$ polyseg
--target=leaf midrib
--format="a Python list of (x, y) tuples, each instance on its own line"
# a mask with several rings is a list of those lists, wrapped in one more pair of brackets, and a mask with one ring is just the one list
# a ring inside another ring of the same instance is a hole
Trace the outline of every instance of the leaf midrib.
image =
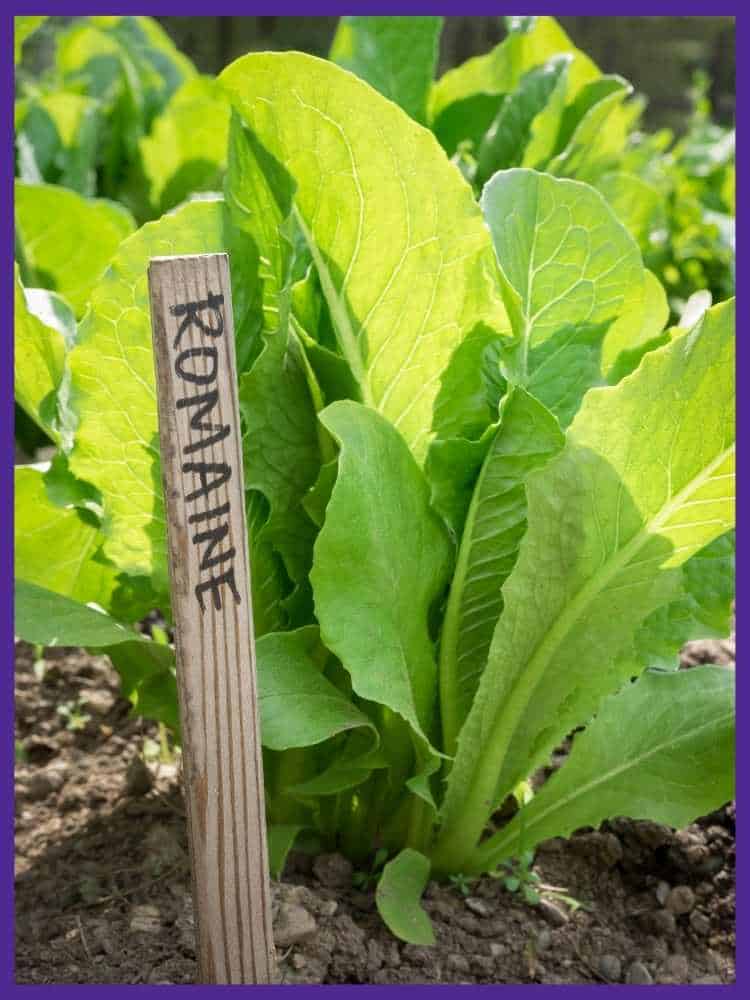
[(543, 676), (554, 654), (589, 605), (628, 564), (643, 546), (648, 543), (680, 508), (689, 496), (703, 485), (734, 450), (734, 442), (713, 460), (659, 511), (615, 556), (590, 578), (557, 618), (532, 656), (500, 713), (495, 717), (488, 743), (488, 752), (482, 754), (474, 769), (487, 758), (501, 761), (497, 776), (501, 776), (507, 753), (524, 711)]
[[(553, 802), (529, 823), (523, 826), (524, 835), (541, 823), (551, 814), (567, 807), (571, 802), (588, 794), (594, 789), (615, 779), (622, 774), (638, 767), (646, 761), (665, 750), (676, 749), (682, 744), (699, 736), (702, 732), (715, 729), (734, 717), (734, 711), (728, 711), (685, 733), (681, 736), (665, 740), (643, 753), (618, 766), (612, 768), (582, 786), (577, 786), (572, 792)], [(515, 833), (513, 837), (507, 835), (492, 845), (491, 854), (499, 857), (515, 839)], [(481, 847), (481, 856), (485, 857), (490, 849), (491, 840)]]

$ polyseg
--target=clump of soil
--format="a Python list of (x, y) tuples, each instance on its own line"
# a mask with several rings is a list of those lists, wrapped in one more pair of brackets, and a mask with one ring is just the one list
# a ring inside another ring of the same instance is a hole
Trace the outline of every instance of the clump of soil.
[[(531, 907), (490, 877), (460, 889), (431, 882), (423, 902), (435, 925), (438, 947), (417, 947), (394, 940), (376, 913), (373, 892), (354, 889), (351, 866), (342, 856), (291, 854), (283, 880), (273, 884), (274, 925), (281, 981), (288, 983), (728, 983), (734, 979), (734, 806), (730, 805), (678, 832), (654, 823), (618, 819), (595, 831), (582, 831), (569, 840), (546, 841), (538, 851), (535, 866), (543, 887), (541, 904)], [(45, 668), (35, 668), (32, 647), (16, 644), (17, 793), (16, 798), (16, 981), (22, 983), (192, 983), (196, 972), (186, 830), (178, 763), (155, 761), (157, 727), (131, 715), (109, 660), (74, 650), (47, 650)], [(695, 659), (734, 655), (726, 646), (711, 652), (702, 647)]]

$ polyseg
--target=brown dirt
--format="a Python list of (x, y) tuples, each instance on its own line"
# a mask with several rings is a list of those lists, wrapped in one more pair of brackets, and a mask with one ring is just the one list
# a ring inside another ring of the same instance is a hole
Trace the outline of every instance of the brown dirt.
[[(543, 844), (534, 865), (544, 885), (559, 887), (583, 905), (574, 912), (547, 890), (544, 904), (530, 907), (488, 877), (472, 885), (467, 898), (454, 888), (430, 883), (424, 904), (436, 925), (437, 948), (408, 946), (391, 937), (375, 910), (373, 894), (352, 888), (350, 865), (338, 856), (291, 855), (284, 881), (273, 885), (275, 923), (282, 981), (289, 983), (572, 983), (599, 982), (724, 983), (734, 979), (734, 806), (729, 806), (679, 832), (648, 822), (616, 820), (602, 828)], [(130, 715), (109, 660), (74, 650), (47, 650), (44, 678), (35, 675), (31, 646), (19, 642), (16, 648), (17, 759), (16, 888), (16, 978), (18, 983), (193, 983), (195, 962), (185, 823), (178, 765), (143, 764), (144, 748), (153, 750), (156, 727)], [(71, 731), (57, 708), (83, 699), (88, 720), (80, 731)], [(725, 645), (720, 651), (726, 661), (734, 653)]]

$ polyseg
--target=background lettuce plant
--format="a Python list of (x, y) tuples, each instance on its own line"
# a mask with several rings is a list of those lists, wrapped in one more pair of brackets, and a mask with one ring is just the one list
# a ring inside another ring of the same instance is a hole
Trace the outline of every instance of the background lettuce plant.
[[(151, 255), (229, 250), (231, 257), (270, 838), (275, 871), (297, 838), (344, 850), (357, 862), (387, 850), (376, 901), (389, 927), (407, 940), (428, 944), (432, 929), (417, 902), (428, 877), (488, 873), (543, 840), (621, 813), (681, 825), (732, 797), (733, 676), (717, 666), (677, 672), (677, 650), (690, 637), (727, 634), (733, 594), (734, 302), (667, 295), (651, 264), (660, 245), (681, 278), (701, 284), (725, 250), (706, 222), (707, 269), (679, 271), (676, 233), (662, 236), (678, 169), (690, 177), (699, 218), (727, 207), (732, 167), (702, 109), (690, 137), (669, 153), (632, 132), (637, 113), (626, 82), (603, 75), (550, 18), (513, 19), (502, 46), (432, 82), (439, 18), (343, 18), (330, 62), (294, 53), (244, 56), (213, 81), (197, 78), (145, 18), (95, 18), (74, 26), (61, 42), (50, 84), (94, 102), (105, 127), (86, 175), (97, 183), (77, 192), (62, 186), (77, 161), (60, 152), (61, 175), (20, 178), (17, 191), (16, 398), (58, 450), (50, 463), (16, 469), (17, 633), (30, 641), (107, 650), (137, 711), (177, 726), (173, 654), (132, 627), (151, 608), (170, 611), (146, 272)], [(521, 789), (563, 739), (581, 726), (566, 765), (531, 798)], [(76, 221), (78, 267), (56, 240), (40, 239), (53, 204)], [(97, 192), (113, 195), (157, 219), (141, 224)], [(147, 200), (132, 199), (136, 161), (150, 180)], [(503, 827), (492, 818), (511, 795), (521, 807)], [(28, 111), (20, 120), (18, 150), (34, 144)], [(222, 182), (224, 194), (184, 197)]]

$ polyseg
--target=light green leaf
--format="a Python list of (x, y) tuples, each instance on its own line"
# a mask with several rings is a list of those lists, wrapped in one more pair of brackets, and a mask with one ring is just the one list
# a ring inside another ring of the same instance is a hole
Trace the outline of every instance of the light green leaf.
[(17, 65), (21, 60), (23, 46), (28, 37), (36, 31), (47, 18), (46, 16), (16, 16), (13, 18), (14, 26), (14, 63)]
[(270, 633), (260, 638), (256, 644), (262, 742), (265, 747), (274, 750), (314, 746), (340, 733), (364, 727), (371, 733), (370, 748), (377, 742), (377, 733), (371, 721), (321, 673), (327, 653), (321, 645), (317, 627), (309, 626), (292, 632)]
[(376, 891), (376, 904), (383, 921), (395, 936), (411, 944), (431, 946), (435, 944), (435, 936), (430, 919), (420, 904), (420, 900), (428, 881), (430, 870), (430, 862), (423, 854), (407, 847), (384, 866)]
[(596, 712), (600, 699), (618, 688), (630, 675), (635, 630), (650, 613), (674, 599), (680, 567), (690, 556), (733, 526), (734, 514), (734, 304), (729, 302), (710, 310), (697, 328), (644, 357), (637, 371), (616, 386), (591, 390), (568, 432), (565, 449), (527, 481), (528, 526), (517, 563), (503, 590), (504, 610), (494, 634), (488, 660), (472, 709), (462, 730), (444, 804), (445, 829), (435, 858), (441, 869), (458, 870), (481, 834), (488, 808), (542, 763), (557, 741)]
[[(559, 179), (527, 169), (514, 169), (497, 173), (485, 187), (480, 203), (490, 229), (501, 272), (504, 296), (516, 339), (516, 359), (508, 367), (523, 385), (534, 375), (534, 366), (552, 361), (554, 379), (547, 400), (580, 398), (582, 388), (575, 372), (581, 361), (581, 348), (596, 342), (596, 330), (602, 332), (643, 293), (644, 271), (636, 244), (597, 191), (580, 182)], [(572, 378), (576, 389), (572, 397), (556, 383)], [(557, 336), (560, 340), (535, 354), (534, 350)], [(538, 376), (540, 383), (548, 378), (546, 371)]]
[(428, 611), (445, 586), (450, 559), (450, 546), (445, 532), (429, 505), (428, 485), (400, 435), (388, 422), (368, 408), (350, 401), (339, 401), (322, 412), (320, 419), (341, 446), (338, 475), (315, 548), (311, 578), (315, 599), (315, 608), (324, 644), (337, 655), (351, 676), (356, 694), (392, 710), (409, 723), (415, 733), (428, 740), (433, 727), (437, 678), (434, 654), (428, 628)]
[(96, 558), (104, 539), (99, 525), (93, 515), (73, 507), (61, 508), (52, 503), (46, 492), (43, 470), (30, 466), (15, 468), (14, 492), (15, 514), (15, 576), (83, 603), (94, 602), (105, 608), (109, 607), (117, 583), (115, 567)]
[(725, 804), (734, 794), (734, 670), (709, 666), (670, 674), (648, 672), (616, 694), (605, 699), (598, 714), (584, 732), (576, 736), (569, 759), (507, 826), (483, 843), (470, 860), (468, 871), (480, 873), (552, 836), (566, 836), (579, 827), (598, 826), (604, 819), (622, 815), (678, 827)]
[(593, 62), (573, 45), (570, 39), (554, 18), (540, 15), (525, 33), (514, 31), (488, 54), (472, 58), (460, 66), (445, 73), (433, 87), (429, 103), (429, 118), (432, 123), (452, 104), (481, 93), (507, 94), (514, 90), (525, 72), (559, 54), (568, 53), (573, 56), (569, 74), (569, 97), (573, 98), (581, 87), (601, 75)]
[(532, 135), (532, 128), (537, 117), (546, 107), (558, 85), (564, 88), (568, 70), (573, 58), (569, 53), (555, 57), (524, 74), (515, 90), (508, 95), (502, 104), (495, 119), (482, 140), (477, 157), (477, 182), (482, 185), (497, 170), (521, 165), (525, 157), (525, 149)]
[(532, 470), (541, 466), (563, 447), (564, 437), (554, 416), (523, 389), (514, 388), (503, 403), (499, 427), (485, 459), (474, 490), (462, 536), (441, 633), (439, 668), (443, 748), (449, 756), (455, 753), (458, 734), (470, 709), (486, 662), (492, 636), (503, 606), (502, 588), (517, 559), (519, 544), (526, 529), (526, 508), (525, 479)]
[(71, 188), (84, 196), (94, 195), (96, 188), (96, 164), (98, 135), (101, 124), (99, 104), (96, 100), (74, 93), (55, 92), (16, 102), (16, 139), (18, 175), (23, 180), (35, 183), (48, 182)]
[(78, 317), (83, 313), (92, 289), (120, 244), (136, 227), (128, 212), (119, 205), (102, 199), (86, 199), (69, 189), (47, 184), (28, 184), (17, 180), (15, 188), (15, 214), (17, 237), (21, 244), (26, 265), (30, 270), (28, 283), (57, 291), (69, 302)]
[(424, 123), (427, 98), (433, 79), (437, 61), (439, 38), (443, 21), (442, 17), (396, 16), (345, 16), (341, 18), (328, 56), (331, 60), (364, 80), (385, 96), (400, 106), (415, 120)]
[(656, 187), (635, 175), (619, 171), (609, 171), (594, 181), (595, 186), (603, 195), (612, 208), (615, 214), (626, 227), (644, 253), (650, 249), (652, 245), (650, 238), (652, 233), (666, 225), (666, 210), (662, 194)]
[[(74, 335), (75, 319), (60, 298), (45, 302), (37, 296), (29, 298), (28, 291), (22, 285), (18, 265), (14, 264), (14, 391), (16, 400), (32, 420), (54, 440), (58, 440), (57, 392), (63, 379), (66, 336)], [(50, 293), (35, 289), (45, 296)]]
[(636, 369), (645, 354), (669, 341), (670, 333), (664, 330), (669, 318), (670, 311), (666, 293), (658, 278), (650, 270), (645, 270), (642, 299), (631, 304), (609, 328), (602, 348), (602, 367), (609, 382), (615, 384)]
[(625, 120), (617, 116), (624, 99), (632, 93), (632, 86), (623, 78), (616, 76), (603, 76), (589, 83), (581, 90), (572, 104), (567, 107), (563, 116), (557, 142), (558, 154), (546, 165), (550, 173), (560, 176), (576, 177), (583, 180), (590, 180), (603, 171), (611, 168), (623, 150), (627, 139)]
[[(359, 385), (363, 401), (385, 415), (401, 432), (419, 460), (423, 458), (429, 442), (433, 402), (438, 391), (438, 379), (456, 347), (479, 319), (501, 331), (507, 322), (493, 283), (494, 264), (487, 234), (471, 192), (430, 135), (395, 106), (359, 80), (330, 63), (297, 53), (249, 55), (232, 64), (220, 76), (238, 111), (255, 136), (258, 158), (269, 176), (287, 174), (286, 190), (293, 190), (293, 215), (310, 248), (334, 325), (339, 348)], [(243, 197), (232, 188), (231, 176), (227, 184), (230, 199)]]
[(160, 115), (155, 119), (150, 133), (140, 140), (139, 145), (145, 174), (150, 184), (150, 199), (155, 214), (161, 214), (183, 201), (195, 192), (221, 190), (226, 167), (230, 112), (229, 103), (218, 82), (211, 77), (202, 76), (189, 79), (174, 94)]
[(101, 70), (97, 62), (99, 57), (115, 52), (121, 60), (131, 62), (137, 73), (136, 86), (143, 104), (146, 126), (182, 83), (196, 74), (193, 64), (172, 42), (167, 33), (154, 18), (143, 16), (90, 16), (89, 22), (74, 26), (64, 41), (64, 48), (59, 57), (61, 67), (66, 74), (79, 76), (99, 83)]
[(248, 257), (232, 229), (222, 201), (191, 202), (153, 223), (146, 224), (122, 244), (110, 267), (92, 291), (90, 308), (79, 327), (78, 343), (69, 356), (73, 387), (73, 399), (79, 422), (74, 449), (69, 458), (74, 475), (93, 484), (101, 492), (106, 528), (105, 554), (124, 572), (153, 575), (156, 592), (167, 592), (166, 541), (159, 455), (157, 413), (154, 389), (154, 368), (147, 281), (147, 266), (151, 256), (230, 251), (236, 338), (240, 345), (255, 317), (248, 316), (247, 303), (254, 286), (253, 272), (247, 273)]

